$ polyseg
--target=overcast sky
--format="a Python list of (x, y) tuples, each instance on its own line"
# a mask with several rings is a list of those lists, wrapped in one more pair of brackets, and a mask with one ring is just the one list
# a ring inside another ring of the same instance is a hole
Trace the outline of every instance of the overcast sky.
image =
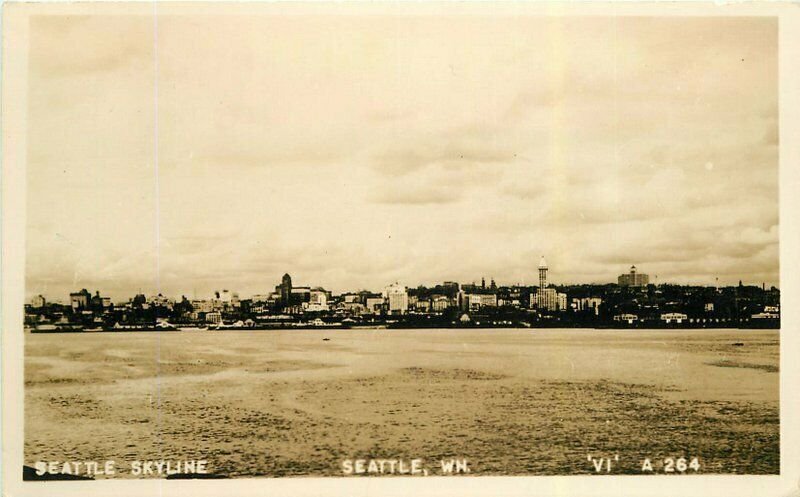
[(30, 23), (28, 143), (27, 292), (65, 300), (69, 291), (85, 287), (119, 299), (138, 291), (202, 297), (222, 287), (246, 296), (271, 290), (288, 271), (296, 285), (318, 285), (334, 291), (381, 288), (395, 280), (412, 287), (446, 280), (536, 284), (539, 257), (545, 254), (555, 283), (612, 282), (633, 263), (660, 282), (715, 284), (745, 283), (778, 285), (778, 184), (777, 21), (766, 18), (326, 17), (173, 17), (121, 16), (99, 17), (34, 17)]

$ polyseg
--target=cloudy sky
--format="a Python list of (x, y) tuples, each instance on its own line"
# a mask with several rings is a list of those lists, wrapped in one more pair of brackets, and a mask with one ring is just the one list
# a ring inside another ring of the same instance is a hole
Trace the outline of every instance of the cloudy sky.
[(222, 287), (247, 295), (266, 292), (288, 271), (297, 284), (320, 285), (332, 290), (379, 289), (394, 280), (412, 286), (450, 280), (467, 282), (494, 277), (499, 284), (535, 283), (538, 258), (545, 254), (555, 283), (610, 282), (633, 263), (660, 282), (778, 284), (778, 184), (777, 21), (768, 18), (399, 16), (161, 16), (40, 16), (30, 23), (28, 122), (27, 293), (65, 299), (69, 291), (84, 287), (122, 299), (137, 291), (204, 296)]

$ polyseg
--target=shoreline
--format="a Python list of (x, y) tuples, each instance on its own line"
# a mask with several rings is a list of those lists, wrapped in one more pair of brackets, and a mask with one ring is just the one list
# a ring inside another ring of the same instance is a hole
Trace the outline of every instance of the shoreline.
[(597, 327), (588, 327), (582, 326), (568, 327), (548, 326), (544, 327), (510, 326), (404, 326), (334, 326), (326, 327), (304, 326), (246, 327), (212, 328), (188, 327), (164, 328), (110, 329), (79, 329), (39, 330), (26, 328), (24, 333), (39, 334), (85, 334), (108, 333), (135, 333), (139, 332), (154, 333), (205, 332), (213, 333), (226, 332), (296, 331), (327, 331), (362, 330), (385, 331), (438, 330), (466, 331), (471, 330), (507, 330), (511, 329), (526, 330), (548, 330), (555, 329), (564, 330), (599, 331), (603, 330), (620, 331), (639, 331), (722, 330), (768, 330), (781, 331), (780, 324), (773, 326), (668, 326), (640, 326), (618, 327), (609, 326)]

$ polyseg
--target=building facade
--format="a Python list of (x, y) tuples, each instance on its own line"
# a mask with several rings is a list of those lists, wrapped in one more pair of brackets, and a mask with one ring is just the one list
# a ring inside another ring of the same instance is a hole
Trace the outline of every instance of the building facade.
[(661, 314), (660, 319), (667, 324), (671, 324), (672, 323), (677, 324), (681, 324), (686, 321), (687, 321), (688, 317), (685, 313), (670, 312), (672, 313), (667, 313)]
[(532, 303), (535, 302), (537, 309), (551, 311), (563, 311), (567, 309), (568, 301), (566, 293), (557, 292), (557, 290), (553, 288), (546, 288), (542, 290), (538, 290), (531, 298)]
[(280, 294), (280, 302), (283, 306), (287, 306), (291, 305), (292, 285), (292, 280), (289, 274), (287, 272), (282, 278), (281, 284), (276, 288), (276, 292)]
[(85, 289), (80, 290), (82, 291), (70, 293), (70, 303), (73, 310), (82, 310), (88, 308), (91, 298), (91, 294)]
[(31, 307), (36, 308), (41, 308), (45, 306), (46, 304), (46, 300), (41, 294), (32, 298), (31, 303)]
[(649, 285), (649, 275), (642, 273), (638, 273), (634, 264), (630, 269), (629, 273), (625, 274), (618, 275), (618, 286), (635, 287), (643, 287)]
[(385, 302), (383, 297), (377, 296), (369, 296), (365, 298), (365, 312), (372, 314), (378, 314), (382, 312), (383, 308)]
[(595, 315), (599, 315), (599, 310), (602, 303), (602, 299), (598, 297), (587, 297), (573, 300), (574, 306), (576, 311), (587, 311), (591, 310)]
[(388, 309), (389, 313), (400, 314), (404, 314), (408, 311), (409, 303), (409, 299), (408, 292), (406, 287), (396, 283), (386, 288), (385, 293), (386, 299), (388, 303)]
[(535, 301), (535, 306), (540, 310), (557, 311), (566, 310), (567, 306), (567, 295), (559, 292), (552, 288), (548, 288), (547, 274), (548, 270), (548, 266), (543, 255), (542, 255), (538, 268), (539, 278), (539, 287), (537, 291), (531, 298), (531, 306)]
[(465, 293), (461, 292), (460, 296), (462, 300), (461, 308), (465, 310), (477, 310), (483, 307), (497, 307), (497, 295), (494, 293)]

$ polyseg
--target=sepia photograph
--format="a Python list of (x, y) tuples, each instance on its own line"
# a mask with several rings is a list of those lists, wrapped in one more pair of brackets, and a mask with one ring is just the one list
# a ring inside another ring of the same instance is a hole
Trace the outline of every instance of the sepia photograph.
[[(394, 495), (433, 494), (432, 482), (494, 489), (483, 476), (519, 483), (530, 477), (616, 477), (634, 486), (685, 485), (689, 496), (769, 480), (787, 491), (797, 486), (796, 436), (787, 417), (798, 380), (784, 369), (799, 353), (796, 346), (797, 260), (796, 217), (781, 202), (794, 202), (783, 151), (797, 142), (783, 127), (795, 120), (784, 78), (787, 33), (779, 8), (700, 5), (664, 11), (609, 4), (567, 8), (554, 3), (389, 3), (89, 4), (4, 4), (3, 33), (3, 362), (4, 474), (25, 495), (46, 495), (53, 489), (89, 493), (102, 479), (132, 494), (192, 487), (208, 492), (231, 483), (284, 482), (323, 494), (382, 495), (364, 482), (389, 481)], [(542, 479), (549, 493), (563, 495), (553, 479)], [(795, 478), (784, 486), (787, 462)]]

